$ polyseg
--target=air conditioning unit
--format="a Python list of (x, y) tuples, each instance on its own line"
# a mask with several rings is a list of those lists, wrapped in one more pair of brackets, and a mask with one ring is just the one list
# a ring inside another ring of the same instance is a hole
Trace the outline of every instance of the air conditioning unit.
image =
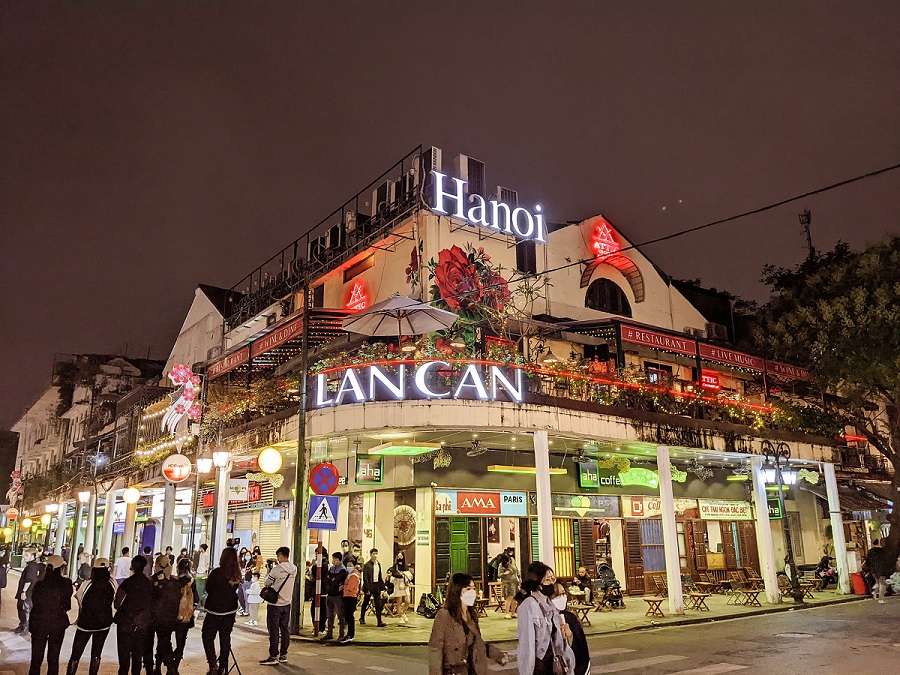
[(485, 171), (485, 164), (480, 161), (462, 154), (459, 154), (454, 161), (454, 168), (456, 173), (459, 178), (468, 183), (467, 188), (467, 194), (471, 195), (476, 194), (486, 198)]
[(421, 164), (420, 168), (421, 174), (420, 180), (422, 181), (424, 197), (427, 203), (432, 203), (432, 188), (434, 178), (431, 171), (443, 172), (442, 163), (442, 149), (432, 146), (423, 151), (421, 158)]
[(328, 246), (327, 236), (322, 236), (311, 239), (309, 242), (308, 249), (308, 259), (311, 261), (316, 260), (321, 261), (324, 259)]
[(219, 356), (222, 352), (222, 347), (219, 345), (211, 348), (207, 351), (207, 360), (210, 360)]
[(416, 185), (416, 175), (414, 170), (410, 170), (400, 176), (395, 185), (395, 191), (397, 199), (401, 202), (407, 202), (412, 201)]
[(706, 333), (703, 329), (692, 327), (685, 327), (683, 332), (694, 337), (699, 338), (706, 338)]
[(387, 180), (375, 189), (372, 194), (372, 216), (374, 217), (386, 212), (394, 204), (396, 197), (396, 186), (393, 180)]
[(706, 322), (706, 334), (710, 339), (727, 340), (729, 339), (728, 330), (726, 326), (722, 324), (713, 322)]
[(345, 227), (345, 231), (348, 235), (356, 231), (357, 225), (357, 213), (354, 211), (347, 211), (344, 216)]
[(498, 201), (513, 206), (518, 206), (518, 198), (517, 191), (497, 185), (496, 189), (496, 193)]
[(345, 228), (344, 223), (333, 225), (328, 231), (328, 247), (329, 251), (336, 253), (344, 249), (345, 245)]

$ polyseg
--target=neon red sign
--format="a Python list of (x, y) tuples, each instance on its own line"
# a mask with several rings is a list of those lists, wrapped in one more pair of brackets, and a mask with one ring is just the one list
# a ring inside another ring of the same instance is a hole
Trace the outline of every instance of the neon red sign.
[(707, 370), (701, 370), (701, 387), (705, 389), (717, 391), (721, 389), (721, 387), (717, 373)]
[(612, 229), (606, 221), (601, 219), (600, 223), (596, 227), (592, 239), (592, 248), (597, 259), (604, 259), (620, 251), (620, 245), (614, 238)]
[(362, 283), (357, 281), (353, 286), (350, 297), (345, 306), (347, 310), (356, 311), (360, 311), (366, 309), (369, 305), (369, 300)]

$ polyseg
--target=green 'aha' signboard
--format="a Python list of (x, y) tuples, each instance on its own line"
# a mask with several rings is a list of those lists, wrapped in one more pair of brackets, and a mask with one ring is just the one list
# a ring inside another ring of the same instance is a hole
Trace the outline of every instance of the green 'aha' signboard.
[(779, 497), (770, 497), (767, 499), (768, 515), (770, 520), (779, 520), (783, 518), (783, 511), (781, 507), (781, 503)]

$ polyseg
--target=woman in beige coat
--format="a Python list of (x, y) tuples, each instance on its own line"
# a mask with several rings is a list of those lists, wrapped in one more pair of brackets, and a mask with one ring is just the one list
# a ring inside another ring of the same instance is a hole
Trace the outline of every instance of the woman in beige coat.
[(488, 657), (504, 666), (507, 662), (507, 654), (490, 645), (486, 645), (481, 636), (477, 615), (473, 607), (477, 594), (474, 582), (469, 575), (459, 573), (452, 576), (448, 589), (445, 606), (439, 610), (435, 618), (429, 645), (429, 675), (482, 675), (488, 673)]

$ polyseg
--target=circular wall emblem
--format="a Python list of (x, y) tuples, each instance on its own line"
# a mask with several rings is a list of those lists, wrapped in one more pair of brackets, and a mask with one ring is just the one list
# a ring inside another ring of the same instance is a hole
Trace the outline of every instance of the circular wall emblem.
[(7, 509), (5, 514), (8, 520), (14, 520), (18, 517), (19, 513), (18, 509), (14, 507), (9, 507), (11, 508)]
[(162, 472), (166, 479), (174, 483), (179, 483), (185, 480), (190, 476), (191, 470), (191, 462), (184, 455), (178, 454), (172, 454), (163, 461), (162, 466)]

